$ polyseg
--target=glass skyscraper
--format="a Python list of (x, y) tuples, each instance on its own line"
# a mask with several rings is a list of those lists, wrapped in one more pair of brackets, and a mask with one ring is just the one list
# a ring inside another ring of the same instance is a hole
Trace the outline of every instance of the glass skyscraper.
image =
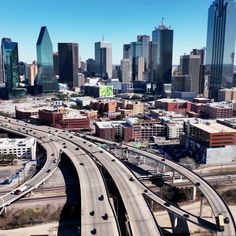
[(59, 82), (69, 84), (67, 85), (72, 86), (78, 83), (78, 78), (79, 66), (78, 61), (79, 57), (78, 52), (78, 44), (76, 43), (58, 43), (59, 64)]
[(162, 94), (163, 86), (163, 84), (167, 84), (171, 83), (172, 69), (173, 46), (173, 30), (167, 27), (162, 24), (152, 32), (152, 45), (151, 66), (151, 78), (152, 82), (155, 86), (155, 93), (159, 95)]
[(210, 7), (208, 13), (208, 24), (207, 37), (206, 60), (206, 69), (210, 71), (209, 92), (209, 98), (214, 98), (217, 102), (218, 98), (218, 90), (221, 88), (228, 88), (232, 87), (233, 75), (234, 54), (235, 48), (235, 43), (236, 29), (235, 25), (236, 19), (236, 3), (232, 0), (215, 0)]
[(54, 72), (53, 61), (53, 49), (51, 40), (47, 29), (46, 26), (43, 26), (40, 31), (40, 32), (36, 46), (37, 52), (37, 57), (38, 73), (36, 77), (35, 84), (37, 91), (37, 92), (42, 93), (53, 92), (58, 91), (58, 83)]
[(5, 83), (8, 95), (8, 98), (12, 96), (14, 88), (15, 89), (16, 89), (19, 83), (18, 62), (19, 64), (18, 55), (18, 45), (16, 42), (12, 42), (10, 38), (3, 38), (1, 43), (2, 59), (3, 80), (3, 83)]
[(101, 41), (103, 42), (96, 42), (95, 45), (95, 61), (96, 73), (103, 78), (112, 78), (112, 44), (107, 42)]

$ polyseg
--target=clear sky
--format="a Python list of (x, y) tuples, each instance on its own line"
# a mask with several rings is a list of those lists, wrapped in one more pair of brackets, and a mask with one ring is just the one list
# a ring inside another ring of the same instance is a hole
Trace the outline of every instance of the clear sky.
[(142, 34), (151, 35), (153, 29), (160, 24), (162, 16), (164, 19), (164, 24), (171, 27), (174, 31), (174, 47), (173, 64), (179, 64), (179, 56), (185, 53), (189, 53), (193, 48), (203, 48), (206, 44), (207, 22), (208, 7), (214, 0), (116, 0), (42, 0), (38, 1), (30, 0), (2, 0), (0, 7), (0, 37), (10, 37), (14, 41), (18, 42), (20, 60), (30, 63), (36, 59), (36, 51), (35, 46), (41, 26), (47, 26), (53, 45), (54, 51), (57, 51), (57, 42), (70, 42), (79, 43), (80, 58), (83, 60), (94, 57), (94, 42), (102, 40), (103, 34), (106, 41), (111, 42), (113, 46), (113, 64), (119, 63), (123, 53), (123, 44), (135, 41), (138, 34)]

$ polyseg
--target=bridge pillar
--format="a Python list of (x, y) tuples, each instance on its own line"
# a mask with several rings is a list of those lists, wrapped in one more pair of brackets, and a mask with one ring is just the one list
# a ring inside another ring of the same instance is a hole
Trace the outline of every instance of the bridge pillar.
[(175, 170), (173, 170), (172, 181), (172, 183), (174, 183), (175, 175)]
[(166, 171), (166, 167), (167, 166), (163, 165), (162, 171), (163, 175)]
[(193, 186), (193, 194), (192, 197), (193, 195), (192, 200), (193, 201), (197, 200), (196, 199), (196, 193), (197, 189), (196, 186)]
[(200, 206), (200, 217), (202, 217), (202, 213), (204, 201), (204, 197), (202, 196), (201, 195)]

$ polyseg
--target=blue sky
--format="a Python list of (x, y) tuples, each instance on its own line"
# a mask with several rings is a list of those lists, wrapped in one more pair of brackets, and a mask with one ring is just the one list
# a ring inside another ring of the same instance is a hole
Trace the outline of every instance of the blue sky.
[(74, 42), (79, 43), (79, 51), (82, 60), (94, 57), (94, 42), (102, 40), (102, 36), (105, 35), (105, 40), (111, 42), (113, 46), (113, 64), (119, 63), (122, 56), (122, 48), (124, 43), (135, 41), (138, 34), (146, 34), (151, 36), (152, 31), (154, 27), (159, 25), (163, 16), (165, 25), (170, 26), (174, 31), (174, 48), (173, 63), (178, 64), (180, 55), (190, 52), (192, 48), (201, 48), (206, 45), (207, 20), (208, 8), (214, 0), (119, 0), (115, 1), (109, 0), (42, 0), (38, 1), (28, 0), (1, 1), (0, 14), (0, 37), (10, 37), (14, 41), (18, 42), (20, 60), (30, 63), (36, 59), (36, 51), (35, 46), (41, 26), (47, 25), (53, 45), (54, 51), (57, 51), (57, 42)]

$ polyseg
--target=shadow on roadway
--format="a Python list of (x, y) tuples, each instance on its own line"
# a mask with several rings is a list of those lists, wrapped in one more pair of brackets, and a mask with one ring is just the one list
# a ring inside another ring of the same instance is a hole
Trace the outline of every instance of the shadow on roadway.
[(78, 176), (75, 168), (69, 159), (65, 154), (61, 154), (61, 161), (59, 165), (59, 169), (60, 169), (64, 178), (65, 184), (65, 191), (67, 199), (65, 204), (61, 212), (59, 221), (58, 232), (57, 236), (78, 236), (80, 235), (81, 219), (81, 209), (80, 192), (80, 188)]

